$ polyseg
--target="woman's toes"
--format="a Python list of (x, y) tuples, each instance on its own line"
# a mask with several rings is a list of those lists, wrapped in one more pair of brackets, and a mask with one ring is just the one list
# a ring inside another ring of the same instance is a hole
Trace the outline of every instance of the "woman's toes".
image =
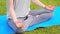
[(32, 15), (27, 15), (30, 16)]
[(36, 15), (37, 18), (39, 15)]

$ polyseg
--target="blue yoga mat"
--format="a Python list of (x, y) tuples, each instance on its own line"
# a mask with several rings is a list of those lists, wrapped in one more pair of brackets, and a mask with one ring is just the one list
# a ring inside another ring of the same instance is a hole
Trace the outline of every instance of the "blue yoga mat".
[[(54, 13), (53, 17), (49, 20), (42, 23), (36, 24), (32, 26), (28, 27), (27, 31), (31, 31), (39, 27), (49, 27), (55, 25), (60, 25), (60, 15), (59, 17), (60, 13), (60, 6), (56, 7), (55, 6)], [(9, 27), (6, 15), (2, 16), (0, 16), (0, 34), (10, 34), (14, 32), (14, 30), (10, 27)]]

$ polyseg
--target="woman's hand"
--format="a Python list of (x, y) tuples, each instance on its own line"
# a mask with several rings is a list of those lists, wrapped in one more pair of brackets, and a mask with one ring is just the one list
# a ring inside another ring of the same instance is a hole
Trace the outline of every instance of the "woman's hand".
[(18, 28), (22, 28), (23, 26), (23, 22), (21, 20), (17, 20), (16, 22), (15, 20), (15, 23)]
[(55, 6), (48, 5), (50, 6), (45, 6), (46, 9), (50, 10), (54, 10)]

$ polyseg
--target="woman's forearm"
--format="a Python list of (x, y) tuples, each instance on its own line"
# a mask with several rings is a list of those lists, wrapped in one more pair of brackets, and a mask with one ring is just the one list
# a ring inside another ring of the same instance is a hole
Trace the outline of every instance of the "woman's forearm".
[(32, 0), (32, 2), (39, 6), (44, 7), (46, 6), (38, 0)]
[(8, 0), (9, 7), (10, 11), (10, 14), (13, 20), (16, 21), (17, 21), (16, 15), (14, 10), (13, 1), (14, 0)]
[(9, 9), (11, 10), (10, 13), (11, 16), (14, 21), (17, 21), (16, 15), (14, 11), (15, 10)]

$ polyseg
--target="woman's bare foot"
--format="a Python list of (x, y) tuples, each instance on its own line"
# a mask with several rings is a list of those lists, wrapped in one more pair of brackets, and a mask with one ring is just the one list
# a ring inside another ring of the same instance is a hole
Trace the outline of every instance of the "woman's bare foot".
[(39, 15), (36, 15), (37, 18)]
[(32, 15), (28, 15), (28, 17), (30, 16)]

